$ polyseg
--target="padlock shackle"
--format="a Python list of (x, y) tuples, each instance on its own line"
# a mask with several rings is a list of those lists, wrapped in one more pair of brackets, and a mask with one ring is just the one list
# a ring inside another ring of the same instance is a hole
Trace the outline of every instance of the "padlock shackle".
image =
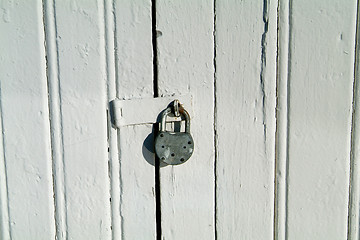
[(179, 109), (179, 113), (184, 115), (185, 117), (185, 131), (186, 133), (190, 133), (190, 116), (188, 112), (181, 106)]
[(162, 132), (166, 131), (166, 121), (167, 115), (171, 112), (171, 108), (169, 107), (167, 108), (163, 111), (161, 115), (161, 119), (160, 132)]
[[(185, 131), (186, 133), (190, 133), (190, 117), (187, 111), (181, 106), (179, 108), (179, 112), (180, 114), (185, 116)], [(166, 119), (168, 114), (172, 111), (171, 107), (169, 107), (163, 111), (161, 116), (161, 120), (160, 131), (162, 132), (166, 131)]]

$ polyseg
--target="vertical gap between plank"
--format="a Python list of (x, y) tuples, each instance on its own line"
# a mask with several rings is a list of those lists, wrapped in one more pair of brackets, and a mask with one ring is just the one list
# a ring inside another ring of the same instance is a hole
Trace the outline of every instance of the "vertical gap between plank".
[(152, 0), (152, 11), (151, 9), (152, 15), (152, 36), (153, 56), (153, 94), (154, 98), (155, 98), (159, 97), (158, 80), (158, 62), (157, 45), (157, 41), (156, 18), (156, 0)]
[(49, 128), (49, 134), (50, 138), (48, 139), (50, 142), (51, 171), (51, 175), (50, 177), (52, 181), (52, 191), (53, 209), (54, 226), (53, 226), (55, 230), (54, 235), (54, 239), (58, 239), (58, 232), (57, 225), (58, 227), (56, 215), (57, 213), (55, 197), (55, 189), (54, 176), (53, 163), (54, 159), (53, 148), (53, 143), (51, 137), (52, 132), (51, 125), (52, 125), (50, 115), (51, 106), (50, 106), (49, 85), (49, 72), (48, 51), (48, 47), (46, 41), (47, 37), (46, 24), (46, 8), (44, 0), (43, 0), (41, 5), (42, 9), (42, 18), (44, 38), (44, 44), (45, 63), (46, 69), (45, 67), (46, 81), (47, 101)]
[(359, 48), (360, 38), (359, 33), (360, 29), (359, 18), (360, 10), (359, 5), (359, 1), (357, 1), (356, 27), (355, 34), (355, 43), (354, 70), (353, 91), (352, 112), (351, 135), (350, 158), (350, 167), (349, 190), (348, 221), (348, 225), (347, 240), (359, 240), (359, 217), (360, 185), (360, 177), (359, 173), (360, 169), (359, 154), (360, 145), (359, 126), (360, 117), (359, 115), (360, 107), (359, 96), (360, 92), (360, 88), (358, 80), (360, 74), (359, 55)]
[[(153, 97), (155, 98), (159, 97), (158, 80), (158, 60), (157, 45), (156, 14), (156, 0), (151, 0), (152, 25), (152, 35), (153, 57)], [(162, 235), (161, 220), (161, 196), (160, 183), (161, 185), (160, 178), (160, 160), (155, 153), (155, 186), (156, 216), (156, 239), (161, 240)], [(159, 127), (157, 123), (155, 123), (153, 128), (154, 136), (156, 136), (159, 130)]]
[(290, 65), (291, 58), (290, 54), (291, 38), (290, 40), (291, 23), (291, 4), (290, 0), (279, 0), (278, 4), (277, 19), (278, 28), (277, 39), (277, 57), (276, 70), (277, 74), (276, 81), (276, 133), (275, 156), (275, 168), (274, 209), (274, 240), (283, 240), (287, 239), (287, 191), (288, 170), (289, 124), (289, 102), (290, 104), (289, 91)]
[(66, 196), (64, 167), (64, 155), (62, 129), (62, 117), (61, 100), (59, 68), (59, 57), (57, 36), (55, 4), (53, 0), (43, 0), (43, 9), (44, 25), (47, 74), (48, 105), (49, 111), (49, 119), (51, 138), (52, 171), (54, 200), (55, 222), (56, 234), (55, 239), (68, 239), (67, 231)]
[(292, 0), (288, 0), (287, 7), (288, 5), (288, 32), (287, 30), (288, 38), (287, 53), (288, 57), (287, 62), (287, 70), (286, 93), (286, 143), (285, 174), (285, 212), (284, 227), (285, 235), (285, 239), (288, 239), (288, 233), (287, 229), (288, 225), (288, 202), (289, 180), (288, 182), (289, 176), (289, 152), (290, 130), (290, 124), (291, 126), (290, 117), (290, 96), (291, 92), (290, 91), (291, 71), (292, 53), (291, 49), (292, 43)]
[(1, 152), (2, 157), (0, 161), (0, 212), (0, 239), (8, 240), (12, 239), (11, 233), (10, 218), (10, 213), (8, 193), (7, 174), (6, 166), (5, 143), (4, 129), (3, 116), (3, 111), (2, 102), (1, 95), (2, 97), (1, 90), (2, 92), (1, 85), (1, 80), (0, 83), (0, 120), (1, 142)]
[(218, 238), (217, 229), (217, 210), (218, 212), (217, 205), (217, 169), (218, 149), (218, 145), (217, 124), (217, 71), (216, 73), (217, 65), (216, 59), (217, 55), (217, 40), (216, 36), (217, 30), (216, 25), (217, 21), (216, 10), (216, 0), (214, 0), (213, 5), (213, 28), (214, 54), (213, 59), (214, 77), (213, 75), (214, 83), (214, 114), (213, 118), (214, 128), (214, 239), (216, 240)]
[[(290, 130), (290, 114), (289, 110), (290, 106), (290, 75), (291, 52), (290, 45), (291, 40), (291, 36), (289, 36), (288, 54), (288, 64), (287, 71), (288, 69), (286, 86), (287, 92), (286, 101), (287, 105), (286, 112), (286, 145), (285, 152), (286, 150), (285, 165), (285, 176), (284, 183), (285, 187), (284, 198), (285, 196), (284, 203), (285, 215), (283, 220), (284, 236), (284, 240), (289, 238), (288, 237), (288, 210), (289, 212), (288, 205), (288, 201), (289, 181), (288, 183), (289, 177), (289, 152)], [(291, 25), (289, 21), (289, 28), (291, 28)], [(292, 34), (290, 33), (291, 29), (289, 29), (289, 35)], [(289, 15), (292, 13), (289, 10)], [(288, 5), (291, 6), (291, 3)], [(291, 16), (289, 16), (290, 20)]]

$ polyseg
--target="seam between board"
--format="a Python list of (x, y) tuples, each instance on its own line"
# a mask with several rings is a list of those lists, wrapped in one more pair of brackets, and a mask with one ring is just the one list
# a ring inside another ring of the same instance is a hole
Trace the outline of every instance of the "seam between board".
[[(153, 97), (155, 98), (159, 97), (158, 76), (158, 58), (157, 37), (157, 33), (156, 4), (156, 0), (151, 0), (151, 7), (152, 29), (152, 36), (153, 58)], [(161, 208), (161, 189), (160, 164), (160, 160), (155, 153), (155, 181), (155, 214), (156, 236), (156, 240), (161, 240), (162, 236), (162, 231)], [(159, 126), (156, 122), (153, 126), (154, 135), (157, 135)]]
[[(111, 35), (108, 39), (108, 25), (112, 21), (107, 19), (108, 1), (104, 0), (97, 0), (98, 11), (99, 31), (100, 38), (99, 43), (100, 46), (99, 53), (101, 60), (100, 64), (102, 72), (102, 79), (104, 86), (103, 94), (104, 92), (103, 102), (105, 111), (102, 113), (104, 120), (106, 124), (106, 136), (105, 145), (107, 150), (104, 155), (106, 162), (104, 167), (107, 171), (107, 176), (108, 178), (106, 182), (107, 194), (104, 198), (104, 202), (107, 203), (106, 208), (106, 215), (105, 213), (106, 222), (105, 228), (101, 227), (101, 235), (105, 237), (111, 236), (112, 239), (119, 239), (118, 234), (119, 218), (116, 214), (115, 215), (116, 211), (112, 211), (113, 207), (112, 200), (112, 191), (116, 185), (112, 180), (112, 176), (111, 169), (113, 169), (112, 164), (117, 161), (112, 161), (112, 154), (116, 148), (110, 147), (113, 145), (114, 139), (112, 129), (112, 127), (109, 116), (109, 110), (110, 86), (110, 81), (114, 79), (110, 73), (112, 69), (109, 62), (111, 61), (110, 56), (112, 56), (108, 47), (110, 43)], [(117, 221), (114, 228), (114, 222), (115, 218)], [(115, 233), (117, 236), (113, 237)], [(110, 232), (108, 235), (108, 230)]]
[(290, 104), (289, 87), (290, 71), (291, 55), (290, 50), (291, 32), (291, 0), (278, 0), (277, 21), (278, 28), (277, 37), (276, 83), (276, 115), (275, 152), (274, 195), (274, 219), (273, 240), (283, 240), (287, 239), (287, 212), (288, 174), (289, 154), (288, 150), (289, 146), (289, 128), (290, 124), (289, 117), (289, 108)]
[(290, 91), (291, 71), (292, 51), (291, 52), (292, 38), (292, 0), (288, 0), (288, 38), (287, 53), (288, 57), (287, 64), (287, 70), (286, 93), (286, 147), (285, 170), (285, 216), (284, 223), (285, 239), (288, 239), (288, 233), (287, 229), (288, 225), (288, 206), (289, 178), (289, 150), (290, 142), (289, 144), (290, 138), (290, 110), (289, 112), (290, 106), (290, 96), (291, 92)]
[(45, 35), (45, 46), (47, 70), (47, 85), (48, 97), (49, 119), (51, 138), (52, 175), (53, 182), (55, 225), (56, 230), (55, 239), (68, 239), (68, 228), (66, 206), (66, 194), (65, 177), (64, 148), (62, 130), (63, 129), (62, 122), (61, 94), (60, 89), (59, 58), (57, 35), (56, 14), (56, 8), (53, 0), (43, 0), (44, 31)]
[(43, 34), (44, 40), (43, 38), (44, 43), (45, 65), (46, 82), (47, 100), (48, 120), (49, 134), (50, 148), (51, 174), (50, 179), (52, 180), (51, 185), (52, 183), (52, 197), (53, 207), (52, 211), (53, 211), (54, 224), (53, 226), (55, 231), (54, 234), (54, 239), (58, 239), (57, 232), (57, 220), (56, 216), (57, 212), (56, 209), (54, 181), (53, 166), (53, 162), (54, 158), (53, 153), (53, 143), (51, 137), (52, 130), (51, 127), (50, 109), (51, 109), (50, 105), (49, 86), (49, 75), (48, 64), (49, 66), (48, 57), (46, 38), (47, 37), (46, 26), (46, 16), (45, 3), (43, 0), (41, 6), (42, 8), (42, 16), (43, 30), (44, 36)]
[[(121, 174), (122, 164), (122, 158), (120, 142), (121, 138), (121, 131), (119, 127), (117, 130), (117, 134), (116, 138), (117, 142), (117, 150), (118, 172), (117, 170), (119, 185), (119, 202), (117, 207), (119, 208), (120, 220), (120, 233), (121, 239), (125, 239), (124, 230), (124, 217), (122, 213), (123, 193), (123, 182), (124, 182)], [(115, 74), (115, 92), (116, 98), (119, 98), (120, 94), (119, 73), (118, 67), (119, 65), (118, 39), (118, 31), (116, 21), (117, 23), (116, 6), (116, 0), (112, 0), (112, 13), (113, 19), (112, 23), (113, 27), (113, 31), (114, 51), (114, 58), (115, 70), (114, 68)]]
[(0, 237), (5, 239), (4, 240), (12, 239), (12, 236), (10, 222), (10, 214), (9, 199), (7, 175), (6, 166), (5, 142), (4, 130), (3, 115), (2, 99), (1, 98), (2, 94), (1, 93), (2, 88), (1, 87), (1, 80), (0, 83), (0, 119), (1, 141), (2, 160), (0, 162), (0, 198), (0, 209), (1, 213), (0, 214), (1, 218), (0, 221), (1, 233)]
[(112, 123), (113, 109), (110, 103), (116, 96), (116, 79), (115, 50), (115, 10), (114, 1), (110, 0), (103, 0), (104, 14), (103, 12), (104, 21), (103, 25), (104, 31), (105, 68), (106, 78), (107, 110), (107, 124), (108, 156), (108, 172), (110, 188), (109, 191), (111, 215), (111, 231), (112, 239), (121, 239), (122, 225), (120, 210), (120, 164), (118, 160), (118, 155), (117, 130), (112, 128)]
[(214, 140), (214, 240), (218, 239), (217, 226), (217, 216), (218, 218), (217, 210), (218, 212), (217, 205), (217, 169), (218, 149), (218, 145), (217, 124), (217, 75), (216, 69), (217, 71), (217, 61), (216, 63), (217, 51), (216, 52), (217, 45), (216, 32), (217, 30), (216, 25), (217, 21), (216, 17), (216, 5), (217, 1), (215, 0), (214, 0), (213, 5), (213, 42), (214, 46), (213, 53), (213, 63), (214, 73), (213, 77), (214, 81), (214, 107), (213, 124), (214, 130), (213, 128)]
[(359, 164), (359, 154), (358, 152), (360, 147), (358, 127), (359, 115), (360, 108), (359, 107), (359, 97), (360, 91), (358, 81), (360, 71), (359, 60), (359, 44), (360, 40), (359, 33), (360, 28), (359, 19), (360, 10), (359, 5), (359, 1), (357, 1), (357, 8), (355, 30), (355, 44), (354, 48), (355, 52), (354, 57), (354, 68), (352, 109), (350, 138), (350, 167), (349, 186), (348, 219), (348, 223), (347, 240), (359, 240), (359, 210), (360, 178), (359, 173), (360, 169)]
[(159, 97), (158, 78), (158, 62), (157, 45), (157, 41), (156, 16), (156, 0), (151, 0), (152, 23), (152, 36), (153, 56), (153, 97), (155, 98)]

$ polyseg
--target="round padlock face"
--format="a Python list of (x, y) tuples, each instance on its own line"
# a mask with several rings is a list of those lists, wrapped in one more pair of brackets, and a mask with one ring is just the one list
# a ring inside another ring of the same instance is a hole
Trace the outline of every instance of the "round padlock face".
[(187, 161), (191, 156), (193, 152), (194, 148), (194, 144), (193, 139), (190, 133), (184, 132), (160, 132), (157, 136), (155, 140), (155, 151), (160, 160), (170, 165), (176, 165), (181, 164)]

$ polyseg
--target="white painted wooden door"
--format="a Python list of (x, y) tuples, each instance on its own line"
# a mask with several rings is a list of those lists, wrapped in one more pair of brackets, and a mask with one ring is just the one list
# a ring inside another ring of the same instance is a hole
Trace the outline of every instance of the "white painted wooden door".
[[(360, 166), (359, 97), (359, 9), (357, 0), (330, 1), (265, 0), (261, 1), (207, 0), (189, 1), (149, 0), (0, 0), (1, 9), (0, 30), (0, 240), (81, 239), (160, 239), (169, 240), (192, 239), (269, 239), (278, 240), (315, 239), (320, 240), (359, 239)], [(157, 115), (173, 100), (179, 98), (191, 115), (191, 130), (195, 145), (194, 154), (188, 162), (177, 166), (167, 166), (155, 158), (153, 146)]]

